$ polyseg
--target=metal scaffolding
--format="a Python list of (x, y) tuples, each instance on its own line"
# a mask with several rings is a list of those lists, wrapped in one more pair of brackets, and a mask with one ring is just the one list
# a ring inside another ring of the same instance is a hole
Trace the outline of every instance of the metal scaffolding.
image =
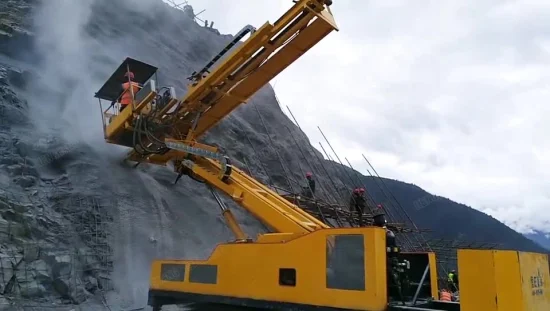
[(435, 252), (438, 263), (448, 266), (449, 268), (456, 267), (457, 257), (457, 250), (462, 249), (478, 249), (486, 250), (499, 249), (503, 249), (503, 245), (498, 243), (475, 242), (458, 239), (430, 239), (429, 242), (433, 251)]
[(195, 14), (193, 8), (189, 2), (190, 1), (181, 1), (169, 0), (165, 0), (165, 3), (176, 9), (183, 11), (189, 18), (196, 22), (197, 20), (202, 22), (203, 23), (207, 22), (203, 20), (198, 17), (198, 16), (204, 12), (206, 11), (204, 10), (203, 10)]
[(109, 243), (112, 218), (108, 216), (108, 206), (90, 198), (70, 197), (55, 204), (45, 201), (43, 193), (34, 192), (22, 201), (21, 194), (16, 195), (4, 191), (0, 196), (0, 309), (7, 306), (9, 310), (26, 309), (60, 309), (64, 305), (81, 303), (93, 296), (100, 295), (112, 289), (110, 274), (112, 270), (112, 252)]
[[(322, 153), (312, 147), (307, 139), (299, 143), (291, 129), (287, 127), (287, 131), (294, 144), (293, 148), (299, 151), (302, 156), (298, 167), (288, 168), (293, 163), (279, 152), (271, 139), (271, 134), (256, 103), (252, 100), (250, 105), (254, 106), (269, 141), (263, 150), (273, 150), (276, 160), (280, 162), (281, 170), (269, 172), (248, 135), (244, 133), (253, 150), (252, 158), (237, 159), (246, 164), (246, 170), (256, 176), (265, 175), (270, 187), (285, 198), (303, 209), (331, 227), (353, 227), (359, 225), (359, 216), (357, 212), (350, 209), (351, 190), (360, 186), (366, 190), (365, 195), (367, 206), (362, 216), (366, 226), (373, 225), (373, 213), (381, 205), (388, 221), (387, 228), (394, 232), (398, 244), (403, 252), (435, 252), (437, 260), (439, 278), (445, 278), (449, 270), (456, 267), (456, 253), (457, 249), (473, 248), (478, 249), (492, 249), (499, 248), (498, 244), (471, 242), (463, 241), (459, 239), (449, 240), (428, 238), (425, 234), (429, 229), (418, 228), (410, 216), (410, 211), (405, 208), (366, 157), (361, 155), (368, 165), (368, 176), (363, 176), (355, 170), (348, 159), (344, 158), (348, 165), (345, 165), (321, 129), (319, 129), (326, 145), (319, 143)], [(305, 194), (304, 189), (308, 187), (304, 176), (305, 168), (314, 174), (317, 187), (315, 194)], [(300, 125), (287, 105), (289, 114), (298, 130), (302, 130)], [(248, 163), (259, 163), (254, 171)], [(430, 202), (417, 202), (423, 204), (421, 208), (437, 199), (433, 198)], [(278, 183), (274, 183), (275, 174), (279, 174)], [(418, 209), (419, 205), (412, 201), (414, 208)], [(303, 177), (298, 177), (298, 173)]]

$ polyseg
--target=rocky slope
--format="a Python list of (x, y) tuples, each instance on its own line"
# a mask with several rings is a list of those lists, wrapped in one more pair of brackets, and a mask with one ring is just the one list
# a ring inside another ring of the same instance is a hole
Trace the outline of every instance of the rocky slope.
[[(179, 94), (185, 93), (185, 77), (205, 64), (230, 39), (203, 28), (159, 0), (144, 0), (140, 2), (101, 0), (61, 1), (9, 0), (0, 2), (0, 141), (1, 145), (0, 202), (0, 307), (27, 304), (58, 306), (87, 301), (112, 306), (113, 310), (145, 307), (150, 261), (154, 258), (205, 258), (216, 244), (232, 238), (219, 215), (219, 208), (205, 187), (186, 179), (173, 186), (174, 176), (169, 170), (144, 165), (134, 169), (119, 163), (124, 150), (104, 144), (99, 109), (92, 95), (127, 55), (158, 66), (160, 84), (175, 86)], [(347, 191), (356, 172), (349, 172), (329, 161), (320, 162), (321, 155), (311, 147), (307, 138), (281, 111), (270, 86), (266, 86), (253, 97), (252, 104), (239, 108), (206, 137), (206, 142), (223, 146), (229, 155), (263, 182), (298, 190), (305, 170), (314, 171), (326, 199), (332, 201), (344, 197), (333, 189)], [(438, 201), (418, 187), (391, 180), (384, 180), (387, 186), (419, 226), (433, 228), (435, 236), (499, 242), (510, 248), (541, 250), (538, 246), (487, 215), (445, 199)], [(237, 208), (236, 215), (251, 236), (266, 228)], [(391, 205), (375, 179), (363, 176), (363, 181), (376, 200)]]

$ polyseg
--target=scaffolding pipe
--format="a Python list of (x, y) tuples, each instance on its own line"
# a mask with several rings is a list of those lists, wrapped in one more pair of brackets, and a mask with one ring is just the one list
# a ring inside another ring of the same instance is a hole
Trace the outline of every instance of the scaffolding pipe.
[[(332, 179), (331, 175), (328, 171), (323, 162), (324, 160), (320, 158), (313, 146), (309, 143), (309, 148), (310, 148), (309, 152), (313, 154), (318, 163), (325, 173), (327, 177), (332, 185), (337, 196), (339, 196), (342, 201), (345, 202), (345, 201), (344, 197), (340, 194), (333, 179)], [(288, 106), (286, 106), (289, 112), (297, 127), (301, 130), (302, 130), (297, 120)], [(335, 214), (337, 218), (337, 222), (342, 226), (342, 222), (340, 216), (336, 210)], [(338, 200), (334, 197), (333, 197), (335, 200), (335, 204), (339, 204)], [(351, 221), (350, 224), (351, 226)]]
[(260, 158), (258, 154), (256, 149), (253, 144), (246, 132), (246, 130), (243, 130), (243, 132), (252, 149), (257, 161), (259, 162), (260, 166), (264, 172), (268, 180), (268, 182), (270, 186), (274, 186), (274, 184), (268, 172)]
[[(364, 191), (367, 191), (368, 187), (366, 187), (366, 185), (361, 179), (358, 175), (359, 175), (359, 172), (356, 170), (354, 168), (350, 162), (347, 158), (348, 157), (344, 157), (349, 166), (353, 171), (355, 174), (357, 181), (358, 179), (359, 185), (362, 185), (366, 190)], [(389, 216), (391, 221), (393, 217), (392, 214), (388, 210), (384, 209)], [(374, 197), (371, 197), (375, 205), (377, 203), (374, 201)], [(396, 222), (395, 220), (392, 221)]]
[[(385, 183), (384, 181), (377, 172), (365, 156), (363, 153), (362, 156), (367, 163), (372, 169), (376, 175), (380, 180), (384, 186), (388, 191), (390, 195), (397, 204), (402, 210), (407, 218), (409, 220), (416, 230), (418, 230), (418, 228), (414, 222), (413, 223), (412, 219), (393, 194), (389, 189), (389, 188)], [(431, 251), (431, 249), (429, 245), (421, 233), (420, 234), (420, 235), (424, 241), (429, 251)]]
[[(319, 126), (317, 126), (320, 132), (330, 148), (338, 160), (344, 171), (344, 172), (348, 177), (352, 183), (352, 185), (354, 184), (353, 179), (347, 171), (345, 166), (342, 162), (327, 138), (324, 133)], [(366, 188), (365, 191), (367, 195), (367, 200), (368, 198), (371, 202), (371, 204), (375, 204), (375, 203), (372, 196)]]
[(264, 120), (262, 115), (257, 107), (255, 101), (251, 100), (251, 104), (255, 109), (258, 115), (266, 133), (270, 142), (270, 146), (277, 156), (280, 164), (282, 168), (284, 174), (290, 191), (294, 192), (294, 190), (291, 183), (285, 166), (279, 153), (275, 147), (272, 139)]
[[(360, 225), (356, 223), (354, 217), (353, 219), (353, 214), (354, 212), (355, 214), (356, 210), (351, 210), (353, 209), (349, 208), (350, 216), (350, 225), (353, 221), (353, 223), (359, 226)], [(319, 144), (326, 157), (329, 158), (329, 156), (322, 144), (320, 141)], [(355, 205), (356, 201), (353, 195), (350, 195), (350, 197), (353, 201)], [(358, 217), (362, 218), (362, 215), (358, 215)], [(338, 165), (335, 161), (334, 164), (334, 165)], [(352, 181), (352, 186), (353, 184), (353, 179)], [(344, 183), (343, 183), (344, 185), (346, 184)], [(336, 168), (335, 170), (337, 170)]]
[(339, 157), (323, 132), (319, 126), (317, 126), (317, 127), (325, 140), (332, 151), (334, 155), (335, 155), (343, 169), (345, 174), (346, 174), (352, 183), (353, 185), (353, 180), (349, 174), (345, 169), (345, 167)]
[[(313, 190), (310, 186), (309, 182), (307, 182), (307, 186), (311, 192), (314, 203), (324, 223), (330, 226), (332, 225), (327, 221), (327, 220), (324, 215), (317, 202), (316, 197)], [(311, 167), (307, 159), (303, 153), (297, 141), (288, 126), (285, 126), (294, 142), (296, 146), (304, 158), (305, 162)], [(300, 163), (300, 161), (298, 161), (299, 168), (302, 174), (303, 177), (306, 173), (303, 169)]]
[[(412, 250), (414, 249), (414, 245), (410, 238), (409, 239), (409, 234), (396, 232), (396, 237), (398, 241), (402, 244), (401, 247), (406, 246), (407, 249)], [(397, 223), (398, 220), (393, 214), (392, 208), (388, 208), (384, 207), (384, 211), (388, 214), (389, 222), (393, 222)], [(360, 182), (366, 189), (368, 189), (366, 186), (357, 175), (359, 175), (359, 171), (355, 170), (350, 161), (345, 156), (345, 159), (349, 165), (352, 170), (354, 171)], [(373, 178), (374, 182), (381, 192), (385, 196), (384, 192), (377, 183), (375, 178)], [(368, 174), (372, 177), (371, 172), (367, 169)], [(391, 206), (393, 207), (392, 201), (389, 201)]]

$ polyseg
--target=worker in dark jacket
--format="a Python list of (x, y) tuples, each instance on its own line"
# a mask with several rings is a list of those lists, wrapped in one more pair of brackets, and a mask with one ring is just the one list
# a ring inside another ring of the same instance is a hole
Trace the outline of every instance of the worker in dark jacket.
[(365, 189), (363, 188), (355, 188), (352, 193), (350, 200), (350, 211), (354, 211), (354, 210), (358, 213), (359, 225), (359, 226), (363, 226), (363, 214), (366, 207), (367, 206), (365, 197), (364, 196)]
[(306, 179), (308, 182), (308, 186), (304, 187), (303, 188), (302, 193), (304, 196), (305, 197), (309, 198), (313, 198), (313, 197), (315, 193), (315, 185), (316, 187), (315, 181), (312, 176), (312, 174), (311, 172), (307, 172), (306, 175)]
[(142, 86), (138, 83), (134, 82), (134, 73), (129, 71), (124, 74), (124, 78), (129, 79), (124, 83), (122, 85), (123, 92), (120, 98), (120, 111), (122, 112), (127, 106), (132, 104), (136, 94), (140, 90)]
[(382, 205), (381, 204), (377, 204), (376, 208), (371, 208), (371, 212), (373, 216), (373, 221), (375, 226), (382, 227), (386, 227), (387, 223), (386, 217), (385, 216), (385, 212)]
[(307, 172), (306, 174), (306, 178), (308, 182), (308, 185), (313, 195), (314, 193), (315, 195), (315, 185), (316, 187), (315, 181), (312, 176), (312, 174), (311, 172)]

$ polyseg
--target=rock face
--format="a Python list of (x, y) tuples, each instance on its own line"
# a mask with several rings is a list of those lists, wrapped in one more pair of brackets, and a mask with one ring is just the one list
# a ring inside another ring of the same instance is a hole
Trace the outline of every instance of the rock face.
[(32, 9), (32, 5), (36, 2), (32, 0), (5, 0), (0, 3), (0, 49), (4, 55), (15, 56), (23, 54), (23, 48), (29, 46), (31, 42), (30, 19), (29, 18)]
[[(222, 36), (195, 23), (181, 11), (173, 9), (158, 0), (131, 1), (127, 0), (38, 1), (26, 0), (9, 0), (0, 3), (0, 162), (0, 309), (13, 310), (23, 305), (55, 304), (60, 311), (63, 305), (103, 301), (115, 310), (141, 308), (146, 305), (150, 263), (153, 258), (206, 258), (216, 244), (232, 238), (221, 217), (216, 202), (204, 186), (185, 178), (174, 185), (175, 175), (167, 169), (143, 165), (135, 169), (119, 163), (124, 151), (104, 143), (99, 114), (91, 96), (127, 55), (160, 67), (158, 79), (163, 85), (175, 86), (180, 96), (186, 89), (184, 77), (200, 68), (230, 40), (230, 36)], [(360, 178), (376, 201), (391, 208), (394, 204), (380, 188), (379, 179), (360, 177), (355, 172), (325, 160), (310, 144), (306, 136), (282, 112), (269, 85), (255, 95), (250, 104), (239, 108), (205, 137), (205, 142), (223, 147), (239, 166), (264, 183), (296, 191), (306, 184), (302, 177), (305, 171), (313, 171), (318, 180), (319, 196), (331, 202), (344, 201), (354, 180)], [(481, 235), (491, 242), (509, 243), (505, 247), (540, 250), (537, 246), (497, 221), (479, 212), (447, 200), (435, 200), (418, 187), (386, 179), (385, 184), (420, 227), (436, 227), (434, 235), (454, 238), (461, 236), (475, 240)], [(248, 234), (252, 236), (267, 229), (225, 198)], [(449, 214), (462, 216), (451, 223), (444, 221)]]

